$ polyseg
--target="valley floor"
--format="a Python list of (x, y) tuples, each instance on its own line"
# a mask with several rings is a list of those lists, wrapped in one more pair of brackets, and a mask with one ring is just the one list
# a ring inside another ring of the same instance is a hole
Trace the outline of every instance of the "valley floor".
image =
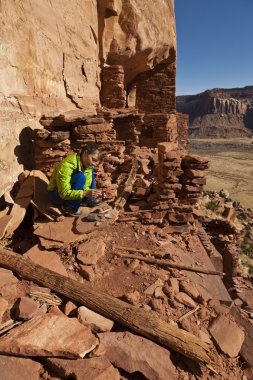
[(253, 139), (241, 138), (236, 139), (194, 139), (190, 140), (190, 147), (191, 151), (207, 156), (211, 159), (209, 173), (207, 177), (207, 183), (206, 190), (218, 191), (221, 189), (227, 189), (229, 192), (232, 199), (240, 202), (245, 207), (252, 208), (253, 202), (253, 193), (252, 189), (253, 181)]

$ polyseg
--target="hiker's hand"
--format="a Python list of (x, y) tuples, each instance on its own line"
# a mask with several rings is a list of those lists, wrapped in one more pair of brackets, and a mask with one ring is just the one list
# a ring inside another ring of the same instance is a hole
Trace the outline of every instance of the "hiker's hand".
[(93, 198), (101, 197), (102, 195), (102, 191), (97, 189), (90, 189), (92, 190), (87, 190), (83, 192), (83, 197), (95, 197)]
[(97, 189), (93, 189), (95, 190), (92, 190), (92, 196), (95, 198), (101, 197), (102, 195), (102, 191)]
[(88, 197), (94, 196), (93, 195), (92, 190), (87, 190), (83, 192), (83, 198)]

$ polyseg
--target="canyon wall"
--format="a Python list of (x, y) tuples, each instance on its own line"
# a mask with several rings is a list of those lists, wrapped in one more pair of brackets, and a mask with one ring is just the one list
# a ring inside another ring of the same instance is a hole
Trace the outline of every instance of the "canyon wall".
[(253, 125), (253, 86), (248, 86), (243, 88), (225, 89), (212, 89), (196, 95), (182, 96), (177, 96), (177, 109), (178, 111), (189, 115), (190, 123), (190, 137), (244, 137), (252, 135)]
[[(12, 187), (19, 173), (25, 168), (34, 168), (34, 148), (31, 142), (30, 130), (42, 127), (39, 121), (43, 115), (54, 117), (62, 113), (78, 109), (94, 117), (101, 106), (107, 106), (108, 96), (107, 89), (113, 81), (113, 93), (120, 102), (115, 107), (127, 107), (128, 100), (135, 104), (134, 90), (140, 74), (146, 71), (150, 71), (159, 64), (173, 61), (175, 67), (176, 38), (175, 29), (174, 0), (160, 0), (156, 2), (149, 2), (142, 0), (74, 0), (70, 2), (66, 0), (24, 0), (20, 2), (12, 0), (2, 0), (0, 7), (1, 50), (0, 55), (0, 139), (1, 143), (0, 158), (0, 171), (1, 175), (0, 196)], [(116, 81), (105, 73), (111, 68)], [(119, 74), (122, 68), (124, 75)]]

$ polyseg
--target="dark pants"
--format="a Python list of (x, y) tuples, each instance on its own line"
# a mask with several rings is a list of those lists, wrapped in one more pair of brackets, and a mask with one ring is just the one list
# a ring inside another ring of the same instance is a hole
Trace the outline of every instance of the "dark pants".
[[(75, 200), (64, 200), (60, 197), (57, 189), (48, 192), (49, 196), (49, 200), (55, 205), (59, 206), (63, 205), (72, 208), (76, 210), (80, 207), (81, 203), (85, 201), (91, 201), (94, 199), (91, 197), (87, 197)], [(71, 177), (71, 189), (74, 190), (83, 190), (86, 180), (85, 176), (82, 172), (78, 172)]]

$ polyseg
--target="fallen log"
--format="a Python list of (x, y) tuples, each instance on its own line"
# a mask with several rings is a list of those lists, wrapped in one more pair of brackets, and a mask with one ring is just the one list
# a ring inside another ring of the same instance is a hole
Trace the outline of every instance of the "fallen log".
[(118, 213), (122, 210), (125, 205), (127, 200), (132, 192), (133, 186), (135, 182), (138, 169), (138, 163), (137, 159), (133, 159), (132, 167), (127, 180), (126, 180), (122, 194), (117, 198), (114, 205), (114, 209), (118, 211)]
[(151, 264), (173, 268), (181, 270), (184, 270), (193, 272), (206, 274), (213, 275), (223, 276), (226, 274), (225, 273), (212, 270), (209, 270), (198, 267), (195, 267), (177, 264), (171, 262), (167, 260), (144, 257), (137, 255), (120, 253), (114, 252), (114, 254), (121, 257), (133, 259), (137, 259)]
[(0, 266), (13, 271), (23, 278), (34, 282), (51, 289), (57, 293), (65, 296), (70, 299), (79, 303), (102, 315), (118, 322), (126, 326), (137, 333), (146, 337), (182, 354), (198, 362), (207, 363), (215, 363), (216, 358), (210, 346), (193, 335), (183, 330), (169, 324), (160, 319), (156, 313), (152, 312), (147, 312), (123, 301), (100, 291), (96, 290), (85, 284), (81, 284), (77, 281), (66, 277), (50, 270), (33, 263), (29, 258), (25, 258), (10, 251), (0, 248)]

